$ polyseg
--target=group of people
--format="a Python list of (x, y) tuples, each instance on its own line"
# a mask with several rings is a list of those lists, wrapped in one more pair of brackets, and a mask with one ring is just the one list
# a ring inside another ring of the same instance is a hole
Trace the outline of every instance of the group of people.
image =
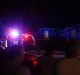
[(24, 54), (25, 48), (19, 46), (18, 48), (18, 46), (14, 46), (7, 49), (2, 49), (4, 48), (0, 47), (0, 75), (80, 75), (80, 63), (79, 59), (77, 55), (77, 48), (79, 51), (80, 46), (79, 48), (80, 43), (74, 42), (76, 41), (71, 41), (64, 46), (63, 48), (65, 51), (66, 58), (61, 59), (57, 59), (52, 56), (52, 55), (57, 47), (58, 50), (57, 44), (54, 44), (49, 41), (46, 41), (44, 47), (46, 52), (44, 56), (38, 61), (38, 65), (34, 68), (36, 69), (31, 70), (30, 67), (28, 67), (27, 63), (25, 66), (23, 63), (25, 59), (25, 55)]
[[(65, 44), (65, 45), (60, 48), (58, 45), (61, 45), (59, 44), (55, 45), (57, 44), (55, 42), (54, 45), (50, 43), (52, 42), (46, 42), (45, 45), (46, 53), (43, 58), (43, 60), (42, 58), (39, 64), (36, 72), (37, 74), (35, 75), (80, 75), (80, 60), (78, 56), (78, 53), (76, 52), (78, 52), (80, 48), (80, 44), (78, 40), (78, 42), (76, 41), (71, 41), (67, 42), (66, 44), (64, 43), (62, 44)], [(65, 58), (60, 59), (56, 59), (56, 58), (52, 56), (56, 49), (63, 49), (65, 52)]]

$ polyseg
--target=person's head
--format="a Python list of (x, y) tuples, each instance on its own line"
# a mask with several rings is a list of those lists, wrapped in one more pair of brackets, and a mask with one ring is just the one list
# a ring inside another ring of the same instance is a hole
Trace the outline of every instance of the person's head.
[(80, 41), (77, 41), (77, 45), (76, 47), (77, 53), (77, 57), (80, 53)]
[(55, 49), (55, 44), (54, 44), (50, 41), (46, 41), (45, 43), (45, 47), (46, 55), (51, 55), (52, 54), (54, 49)]
[(77, 53), (76, 48), (76, 42), (75, 41), (71, 41), (66, 45), (65, 50), (67, 52), (65, 52), (67, 59), (68, 57), (72, 57), (76, 56), (76, 51)]

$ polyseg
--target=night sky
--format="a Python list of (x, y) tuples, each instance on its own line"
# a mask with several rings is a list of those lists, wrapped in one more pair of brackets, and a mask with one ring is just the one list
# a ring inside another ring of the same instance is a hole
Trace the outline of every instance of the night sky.
[(51, 0), (47, 1), (49, 0), (44, 1), (46, 0), (35, 1), (37, 0), (30, 1), (32, 0), (26, 1), (28, 0), (21, 0), (23, 1), (19, 0), (2, 0), (2, 1), (0, 0), (0, 21), (1, 25), (4, 25), (5, 23), (6, 26), (11, 24), (12, 23), (17, 22), (17, 24), (22, 24), (23, 27), (55, 27), (62, 28), (75, 25), (79, 23), (80, 23), (80, 9), (79, 5), (80, 6), (78, 1), (76, 0), (71, 0), (73, 1), (69, 0), (70, 1), (66, 0), (57, 0), (49, 1)]

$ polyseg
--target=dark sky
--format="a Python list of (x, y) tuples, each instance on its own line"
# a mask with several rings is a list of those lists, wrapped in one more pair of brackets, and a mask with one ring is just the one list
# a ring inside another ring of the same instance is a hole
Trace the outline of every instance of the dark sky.
[(5, 24), (4, 23), (7, 25), (8, 23), (15, 22), (19, 22), (20, 20), (20, 24), (21, 22), (24, 26), (39, 27), (37, 26), (42, 27), (57, 27), (61, 28), (70, 26), (74, 25), (78, 23), (80, 23), (80, 9), (79, 5), (80, 6), (78, 1), (76, 0), (63, 0), (65, 1), (61, 0), (55, 0), (49, 1), (51, 0), (47, 1), (49, 0), (44, 1), (46, 0), (39, 0), (41, 1), (36, 0), (30, 1), (32, 0), (27, 1), (27, 0), (2, 0), (2, 1), (0, 0), (1, 1), (0, 4), (0, 18), (1, 24)]

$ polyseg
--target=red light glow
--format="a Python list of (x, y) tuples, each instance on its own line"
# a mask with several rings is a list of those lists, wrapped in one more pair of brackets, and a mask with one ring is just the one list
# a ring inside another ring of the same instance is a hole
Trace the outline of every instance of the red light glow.
[(37, 61), (35, 61), (33, 63), (35, 67), (37, 65)]
[(28, 38), (28, 35), (26, 35), (25, 38)]

